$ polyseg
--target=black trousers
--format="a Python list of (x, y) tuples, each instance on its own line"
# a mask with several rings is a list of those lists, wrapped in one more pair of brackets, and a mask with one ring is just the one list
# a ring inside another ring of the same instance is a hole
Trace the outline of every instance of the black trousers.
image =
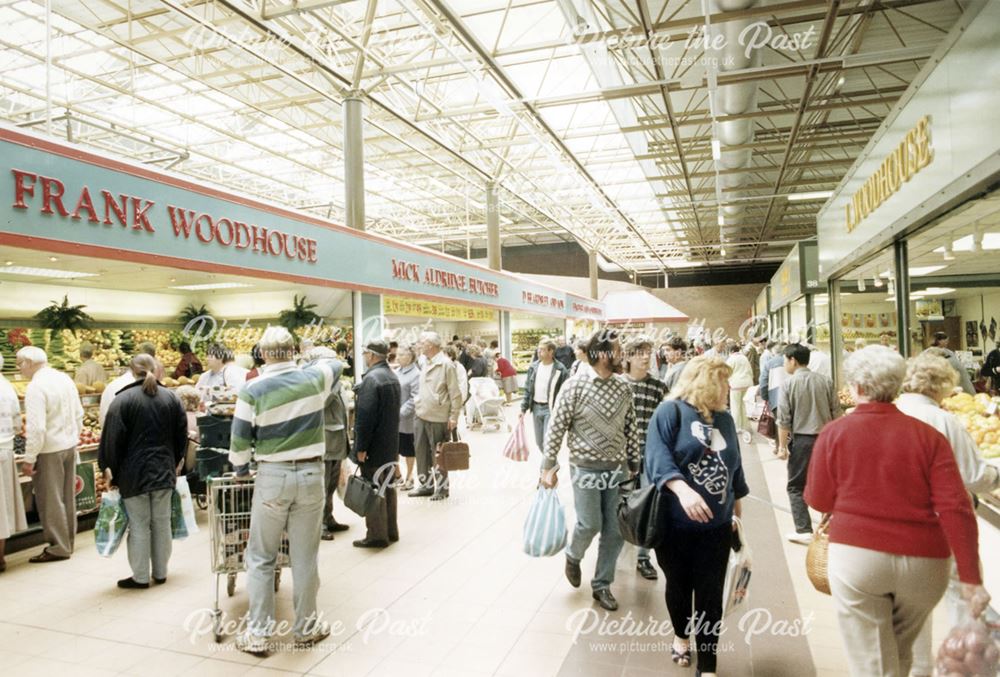
[(786, 487), (795, 526), (796, 533), (812, 533), (813, 529), (808, 507), (804, 500), (803, 495), (807, 480), (809, 464), (813, 448), (817, 439), (817, 435), (808, 435), (794, 434), (789, 445), (789, 457), (787, 463), (788, 478)]
[(697, 655), (697, 668), (703, 672), (716, 672), (717, 654), (723, 607), (723, 589), (729, 554), (732, 543), (732, 526), (728, 524), (717, 528), (706, 530), (692, 530), (670, 529), (668, 542), (656, 549), (657, 560), (666, 578), (666, 605), (676, 635), (683, 640), (695, 634), (694, 650)]
[(399, 541), (399, 534), (397, 518), (397, 490), (390, 484), (395, 480), (394, 473), (388, 473), (384, 470), (373, 469), (363, 464), (361, 468), (362, 476), (377, 483), (382, 494), (377, 500), (374, 508), (369, 511), (365, 518), (367, 531), (366, 538), (372, 540), (394, 542)]

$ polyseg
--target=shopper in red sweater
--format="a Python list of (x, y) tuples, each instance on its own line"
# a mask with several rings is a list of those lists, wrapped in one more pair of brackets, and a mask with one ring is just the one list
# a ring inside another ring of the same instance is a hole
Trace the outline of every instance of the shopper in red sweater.
[(496, 358), (496, 372), (500, 377), (507, 404), (511, 404), (511, 398), (513, 393), (517, 388), (516, 378), (517, 376), (517, 370), (507, 358), (498, 354)]
[(871, 346), (854, 352), (845, 365), (845, 378), (858, 405), (854, 413), (825, 425), (817, 440), (810, 465), (804, 500), (819, 512), (831, 513), (828, 573), (852, 676), (908, 677), (911, 665), (913, 641), (947, 587), (950, 553), (954, 553), (964, 593), (974, 617), (981, 615), (989, 602), (979, 570), (977, 522), (948, 440), (932, 427), (900, 412), (893, 403), (906, 373), (903, 357), (883, 346)]

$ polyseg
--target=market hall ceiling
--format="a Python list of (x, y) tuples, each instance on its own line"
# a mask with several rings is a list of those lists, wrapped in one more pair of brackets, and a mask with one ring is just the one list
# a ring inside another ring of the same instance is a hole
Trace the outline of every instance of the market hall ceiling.
[(460, 254), (485, 247), (485, 182), (499, 184), (503, 245), (509, 247), (574, 241), (599, 252), (610, 266), (644, 275), (690, 266), (741, 267), (780, 262), (794, 241), (814, 235), (817, 211), (968, 4), (964, 0), (259, 0), (52, 0), (49, 17), (44, 0), (0, 0), (0, 118), (28, 127), (343, 222), (342, 100), (352, 91), (365, 97), (366, 228), (400, 239)]

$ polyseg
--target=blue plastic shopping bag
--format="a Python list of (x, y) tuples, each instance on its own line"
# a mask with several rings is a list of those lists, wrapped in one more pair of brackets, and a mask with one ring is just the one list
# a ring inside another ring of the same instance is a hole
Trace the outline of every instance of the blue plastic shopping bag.
[(101, 503), (95, 526), (95, 544), (98, 554), (104, 557), (111, 557), (115, 553), (122, 541), (128, 525), (128, 518), (118, 489), (112, 489), (103, 493), (101, 497)]
[(523, 529), (524, 552), (533, 557), (545, 557), (557, 555), (566, 546), (567, 532), (565, 514), (555, 489), (539, 487), (531, 506)]

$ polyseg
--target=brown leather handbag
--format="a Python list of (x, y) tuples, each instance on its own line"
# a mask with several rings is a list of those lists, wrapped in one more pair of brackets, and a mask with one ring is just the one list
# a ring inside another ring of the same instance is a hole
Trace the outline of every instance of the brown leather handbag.
[(468, 470), (470, 465), (470, 452), (469, 445), (465, 442), (459, 440), (457, 430), (452, 430), (452, 440), (439, 443), (435, 454), (435, 463), (437, 467), (447, 472), (464, 470)]
[(768, 438), (773, 440), (777, 438), (777, 424), (768, 402), (765, 399), (763, 409), (758, 421), (757, 427), (758, 433)]

